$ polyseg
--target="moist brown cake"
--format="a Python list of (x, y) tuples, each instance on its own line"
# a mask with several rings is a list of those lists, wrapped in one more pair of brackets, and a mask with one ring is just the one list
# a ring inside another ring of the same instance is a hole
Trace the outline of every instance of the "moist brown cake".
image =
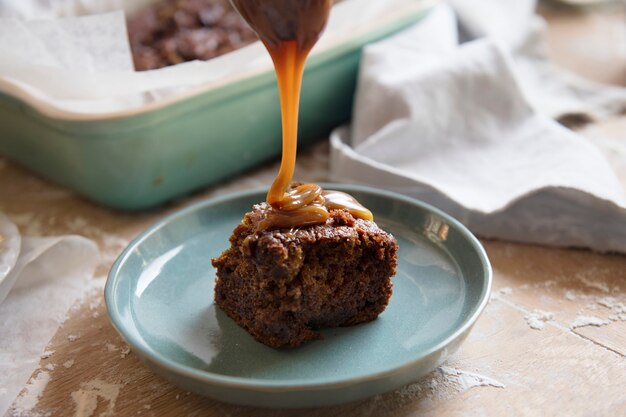
[(346, 210), (332, 210), (328, 221), (324, 224), (289, 230), (285, 229), (258, 231), (257, 226), (269, 207), (265, 202), (253, 207), (253, 211), (246, 214), (241, 224), (236, 227), (230, 239), (231, 247), (211, 262), (218, 269), (215, 290), (215, 302), (223, 311), (251, 334), (257, 341), (272, 347), (295, 347), (322, 336), (315, 330), (327, 327), (349, 326), (373, 320), (387, 307), (392, 290), (391, 278), (395, 273), (397, 244), (393, 236), (380, 229), (374, 222), (355, 218)]
[(131, 17), (127, 22), (130, 44), (136, 70), (150, 70), (193, 60), (207, 60), (245, 46), (257, 40), (257, 36), (248, 26), (227, 0), (162, 0)]

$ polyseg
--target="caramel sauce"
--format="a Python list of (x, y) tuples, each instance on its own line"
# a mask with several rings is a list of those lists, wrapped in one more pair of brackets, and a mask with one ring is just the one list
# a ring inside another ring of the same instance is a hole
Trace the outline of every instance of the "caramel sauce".
[(325, 191), (316, 184), (291, 184), (294, 174), (296, 159), (299, 103), (302, 78), (307, 56), (320, 37), (327, 23), (333, 0), (231, 0), (234, 6), (260, 38), (271, 56), (275, 68), (280, 96), (282, 120), (282, 158), (279, 172), (267, 195), (267, 202), (271, 207), (266, 217), (259, 225), (262, 229), (296, 227), (324, 223), (329, 217), (329, 210), (338, 209), (347, 209), (355, 217), (373, 221), (373, 214), (350, 195), (337, 191)]

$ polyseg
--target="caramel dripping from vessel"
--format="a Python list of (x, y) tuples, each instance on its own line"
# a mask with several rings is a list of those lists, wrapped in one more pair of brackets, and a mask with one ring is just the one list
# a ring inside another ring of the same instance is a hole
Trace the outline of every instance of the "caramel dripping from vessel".
[(329, 210), (338, 209), (346, 209), (355, 217), (373, 221), (372, 213), (351, 196), (340, 191), (324, 190), (316, 184), (292, 184), (296, 160), (299, 101), (304, 67), (308, 54), (321, 35), (326, 25), (333, 1), (329, 0), (231, 0), (234, 6), (257, 34), (267, 49), (273, 61), (278, 82), (281, 104), (283, 144), (280, 170), (267, 195), (267, 201), (271, 208), (267, 213), (266, 218), (258, 225), (261, 229), (298, 227), (324, 223), (330, 217)]

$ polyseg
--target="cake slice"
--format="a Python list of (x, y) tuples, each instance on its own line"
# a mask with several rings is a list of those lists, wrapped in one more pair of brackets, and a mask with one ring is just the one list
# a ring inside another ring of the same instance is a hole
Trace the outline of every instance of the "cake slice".
[(275, 348), (294, 347), (321, 337), (317, 330), (323, 328), (354, 325), (375, 319), (387, 306), (392, 290), (391, 278), (395, 273), (397, 244), (393, 236), (380, 229), (374, 222), (355, 218), (346, 210), (331, 210), (329, 219), (323, 224), (293, 229), (259, 230), (258, 225), (270, 207), (265, 203), (253, 206), (253, 211), (246, 214), (241, 224), (236, 227), (230, 239), (231, 247), (211, 262), (218, 269), (215, 290), (215, 302), (223, 311), (261, 343)]

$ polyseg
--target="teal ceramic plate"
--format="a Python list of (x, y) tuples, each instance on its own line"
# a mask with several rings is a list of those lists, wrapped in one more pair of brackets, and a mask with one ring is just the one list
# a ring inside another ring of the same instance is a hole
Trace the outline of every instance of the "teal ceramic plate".
[(421, 202), (395, 194), (366, 187), (333, 185), (327, 186), (349, 192), (374, 212), (378, 224), (396, 237), (400, 246), (398, 272), (394, 279), (394, 292), (388, 307), (375, 321), (357, 326), (323, 331), (325, 338), (294, 350), (275, 350), (258, 343), (213, 304), (214, 271), (209, 261), (227, 247), (229, 234), (252, 205), (264, 199), (264, 191), (251, 191), (210, 200), (188, 208), (156, 224), (133, 241), (114, 264), (105, 289), (106, 303), (112, 323), (136, 354), (157, 372), (183, 388), (223, 401), (239, 404), (274, 407), (309, 407), (330, 405), (359, 399), (392, 390), (417, 379), (433, 369), (458, 347), (487, 303), (491, 282), (491, 269), (485, 252), (475, 237), (460, 223), (442, 212)]

